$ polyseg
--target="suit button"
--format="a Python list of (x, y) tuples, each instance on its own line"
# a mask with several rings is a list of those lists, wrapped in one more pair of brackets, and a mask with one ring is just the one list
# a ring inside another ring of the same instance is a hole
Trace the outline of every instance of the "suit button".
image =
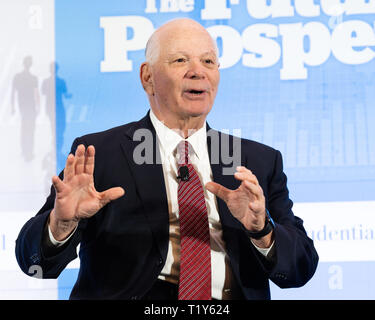
[(158, 261), (158, 265), (162, 265), (163, 264), (163, 260), (161, 257)]
[(276, 278), (283, 279), (283, 280), (287, 279), (286, 275), (282, 273), (276, 273), (275, 276)]
[(137, 300), (138, 298), (138, 296), (133, 296), (129, 299), (132, 300)]

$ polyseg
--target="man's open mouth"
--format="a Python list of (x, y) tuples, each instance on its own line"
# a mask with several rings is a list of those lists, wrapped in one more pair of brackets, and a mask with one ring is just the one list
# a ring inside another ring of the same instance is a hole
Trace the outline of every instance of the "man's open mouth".
[(206, 92), (205, 90), (198, 90), (193, 89), (185, 91), (187, 92), (194, 95), (200, 95)]

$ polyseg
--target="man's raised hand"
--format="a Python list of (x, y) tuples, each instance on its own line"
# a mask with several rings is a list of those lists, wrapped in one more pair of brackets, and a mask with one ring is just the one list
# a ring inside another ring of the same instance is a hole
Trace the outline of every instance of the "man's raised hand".
[(117, 199), (124, 195), (125, 191), (120, 187), (111, 188), (101, 192), (96, 191), (93, 177), (95, 161), (95, 150), (94, 146), (88, 146), (86, 150), (84, 145), (80, 144), (76, 150), (75, 155), (70, 154), (67, 159), (64, 171), (64, 179), (62, 180), (57, 176), (52, 177), (52, 182), (56, 192), (55, 204), (50, 216), (49, 225), (53, 235), (56, 240), (62, 240), (68, 237), (71, 232), (75, 229), (80, 219), (90, 218), (109, 202)]
[[(248, 231), (257, 232), (264, 228), (266, 215), (265, 198), (262, 189), (255, 175), (247, 168), (240, 166), (238, 166), (234, 176), (237, 180), (241, 181), (241, 185), (235, 190), (230, 190), (219, 184), (214, 182), (208, 182), (206, 185), (207, 190), (211, 192), (226, 202), (229, 210), (235, 218), (237, 218), (244, 226)], [(271, 233), (258, 240), (252, 240), (260, 247), (266, 248), (270, 246), (272, 238)]]

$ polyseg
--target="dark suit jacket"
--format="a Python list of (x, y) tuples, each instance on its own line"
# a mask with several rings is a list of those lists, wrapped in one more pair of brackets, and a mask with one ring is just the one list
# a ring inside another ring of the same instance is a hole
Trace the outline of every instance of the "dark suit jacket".
[[(42, 242), (48, 216), (54, 205), (55, 192), (52, 186), (50, 195), (41, 210), (23, 226), (16, 242), (16, 257), (21, 268), (27, 275), (31, 265), (41, 265), (44, 278), (57, 278), (69, 262), (77, 257), (76, 248), (79, 243), (80, 269), (78, 278), (71, 293), (71, 299), (140, 299), (150, 289), (160, 273), (166, 260), (169, 237), (168, 207), (162, 168), (162, 164), (136, 164), (133, 158), (133, 150), (142, 142), (133, 140), (134, 132), (138, 129), (147, 129), (151, 132), (154, 161), (158, 153), (155, 131), (148, 115), (139, 121), (131, 123), (102, 132), (84, 136), (75, 140), (72, 147), (72, 153), (79, 144), (94, 145), (96, 149), (94, 180), (97, 190), (102, 191), (115, 186), (122, 186), (126, 192), (125, 196), (107, 205), (91, 218), (80, 221), (77, 230), (69, 241), (57, 252), (52, 255), (45, 252)], [(312, 277), (317, 267), (318, 259), (312, 240), (307, 237), (301, 219), (292, 214), (292, 202), (289, 198), (286, 184), (287, 180), (282, 168), (282, 160), (280, 152), (254, 141), (241, 139), (241, 165), (246, 166), (256, 175), (263, 190), (266, 200), (266, 205), (276, 225), (274, 232), (276, 257), (271, 264), (256, 250), (245, 233), (239, 221), (232, 216), (224, 202), (218, 198), (218, 209), (223, 230), (223, 235), (233, 272), (244, 297), (248, 299), (270, 299), (269, 279), (282, 288), (302, 286)], [(214, 181), (234, 190), (240, 183), (231, 175), (223, 175), (222, 169), (226, 166), (221, 162), (211, 165)], [(216, 132), (220, 140), (232, 137)], [(208, 147), (211, 155), (211, 140), (208, 138)], [(233, 152), (233, 143), (230, 143), (230, 152)]]

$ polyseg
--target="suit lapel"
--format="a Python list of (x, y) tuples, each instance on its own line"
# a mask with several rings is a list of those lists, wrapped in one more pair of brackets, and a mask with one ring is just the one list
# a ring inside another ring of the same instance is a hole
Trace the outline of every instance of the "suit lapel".
[[(154, 237), (155, 238), (162, 257), (166, 257), (168, 248), (169, 228), (169, 217), (165, 183), (164, 179), (162, 166), (160, 162), (155, 160), (160, 159), (158, 146), (156, 140), (156, 134), (148, 114), (138, 122), (137, 122), (126, 131), (124, 139), (121, 144), (124, 153), (134, 178), (138, 194), (144, 207), (144, 213), (148, 221)], [(153, 149), (145, 151), (152, 155), (152, 159), (148, 159), (147, 163), (140, 163), (138, 156), (140, 151), (146, 144)], [(133, 137), (137, 135), (138, 132), (147, 140), (139, 141), (134, 141)]]

